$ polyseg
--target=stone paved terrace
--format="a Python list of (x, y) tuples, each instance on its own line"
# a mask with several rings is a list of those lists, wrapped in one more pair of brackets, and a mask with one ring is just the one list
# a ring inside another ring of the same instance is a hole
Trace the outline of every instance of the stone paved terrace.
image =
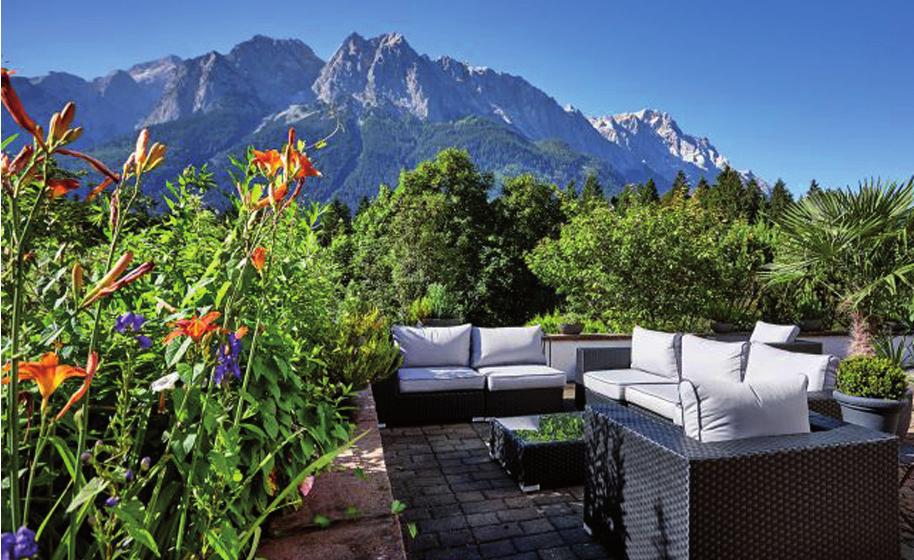
[[(537, 559), (609, 558), (606, 550), (587, 535), (582, 528), (583, 487), (579, 486), (524, 494), (489, 456), (485, 441), (488, 436), (488, 423), (391, 428), (381, 429), (385, 457), (394, 497), (407, 504), (408, 508), (402, 517), (407, 554), (410, 559), (461, 559), (484, 558)], [(902, 524), (901, 549), (904, 560), (914, 560), (914, 534)], [(901, 492), (902, 505), (914, 516), (914, 481)], [(420, 531), (414, 540), (406, 532), (407, 522), (415, 522)]]

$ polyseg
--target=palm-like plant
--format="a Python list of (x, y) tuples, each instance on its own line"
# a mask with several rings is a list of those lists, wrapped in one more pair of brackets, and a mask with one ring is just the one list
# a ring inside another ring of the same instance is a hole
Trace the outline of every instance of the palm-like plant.
[(873, 355), (874, 313), (887, 298), (898, 297), (914, 284), (914, 177), (903, 184), (865, 181), (856, 189), (825, 191), (809, 196), (790, 206), (778, 220), (783, 241), (775, 260), (766, 273), (771, 283), (796, 282), (821, 287), (835, 296), (840, 303), (840, 311), (850, 316), (851, 354)]

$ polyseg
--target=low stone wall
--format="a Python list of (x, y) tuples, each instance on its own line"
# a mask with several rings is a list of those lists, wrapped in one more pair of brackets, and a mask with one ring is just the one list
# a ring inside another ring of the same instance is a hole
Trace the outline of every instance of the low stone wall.
[[(337, 457), (329, 471), (318, 476), (301, 509), (273, 519), (269, 526), (269, 536), (260, 547), (256, 556), (273, 560), (346, 560), (357, 558), (384, 560), (405, 560), (404, 544), (399, 519), (391, 513), (392, 494), (371, 389), (366, 389), (357, 396), (355, 403), (357, 409), (355, 414), (356, 434), (367, 432), (353, 447)], [(324, 530), (314, 524), (314, 517), (320, 514), (330, 520), (330, 526)]]

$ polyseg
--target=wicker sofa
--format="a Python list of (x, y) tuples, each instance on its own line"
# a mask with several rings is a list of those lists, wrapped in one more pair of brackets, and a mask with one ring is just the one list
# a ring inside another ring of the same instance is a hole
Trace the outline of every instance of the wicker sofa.
[(588, 406), (585, 415), (586, 476), (584, 502), (584, 525), (592, 535), (606, 544), (614, 558), (639, 559), (804, 559), (855, 559), (886, 560), (899, 558), (899, 535), (896, 461), (897, 445), (895, 438), (810, 412), (810, 433), (706, 443), (687, 437), (682, 428), (646, 412), (613, 402)]
[[(575, 381), (575, 407), (582, 411), (585, 404), (594, 401), (612, 400), (641, 407), (674, 421), (679, 416), (677, 387), (682, 358), (679, 349), (678, 364), (667, 366), (666, 376), (637, 369), (631, 347), (610, 348), (578, 348)], [(810, 360), (794, 354), (821, 354), (822, 348), (821, 343), (791, 338), (790, 342), (751, 342), (745, 348), (756, 348), (755, 354), (767, 353), (764, 359), (769, 360), (777, 367), (783, 367), (783, 361), (806, 362)], [(828, 357), (828, 370), (810, 378), (809, 390), (812, 400), (829, 400), (833, 386), (837, 359)], [(725, 335), (704, 337), (710, 340), (722, 342), (746, 342), (747, 336)], [(633, 347), (640, 333), (663, 334), (636, 328), (633, 338)], [(749, 362), (757, 357), (750, 350), (748, 356)], [(815, 367), (798, 363), (797, 367)], [(823, 406), (833, 407), (823, 402)]]
[(480, 328), (468, 324), (450, 327), (394, 327), (393, 335), (403, 355), (403, 363), (396, 375), (372, 385), (379, 420), (382, 424), (408, 425), (470, 421), (489, 417), (510, 416), (562, 411), (565, 374), (546, 365), (541, 329), (536, 327)]

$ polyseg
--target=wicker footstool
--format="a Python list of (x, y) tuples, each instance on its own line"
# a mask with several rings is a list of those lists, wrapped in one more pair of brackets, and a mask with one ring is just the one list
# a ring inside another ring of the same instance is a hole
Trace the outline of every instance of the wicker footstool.
[(584, 479), (584, 463), (585, 449), (582, 435), (568, 439), (541, 441), (524, 435), (539, 430), (543, 418), (551, 418), (561, 421), (572, 418), (581, 419), (580, 413), (561, 413), (556, 414), (499, 418), (491, 420), (490, 454), (518, 483), (521, 490), (525, 492), (537, 491), (542, 487), (558, 487), (582, 484)]

